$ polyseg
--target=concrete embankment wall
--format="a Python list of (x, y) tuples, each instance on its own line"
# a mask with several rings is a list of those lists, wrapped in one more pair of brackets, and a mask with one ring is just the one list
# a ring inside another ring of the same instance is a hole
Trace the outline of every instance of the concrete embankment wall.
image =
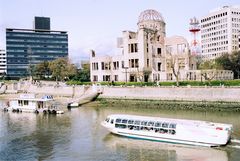
[(235, 102), (240, 102), (240, 88), (233, 88), (217, 87), (219, 88), (213, 87), (206, 87), (208, 88), (202, 87), (104, 87), (103, 92), (104, 93), (100, 95), (100, 98), (109, 98), (130, 99), (146, 99), (167, 100), (177, 100), (198, 101), (214, 101)]
[(56, 82), (53, 86), (53, 84), (44, 84), (38, 85), (27, 82), (19, 82), (17, 83), (12, 83), (7, 85), (7, 91), (6, 89), (5, 93), (31, 93), (43, 95), (51, 95), (63, 97), (80, 97), (88, 91), (91, 87), (89, 86), (74, 86), (60, 85), (56, 86)]
[(50, 87), (46, 86), (41, 87), (35, 86), (30, 86), (27, 90), (28, 93), (45, 94), (47, 94), (57, 96), (74, 97), (81, 97), (89, 88), (90, 87), (82, 86), (61, 86), (57, 87), (51, 86)]

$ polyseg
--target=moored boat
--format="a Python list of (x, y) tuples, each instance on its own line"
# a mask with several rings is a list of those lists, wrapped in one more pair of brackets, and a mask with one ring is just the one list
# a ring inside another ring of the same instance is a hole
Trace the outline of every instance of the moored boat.
[(64, 112), (64, 111), (57, 109), (59, 108), (54, 105), (54, 100), (52, 96), (47, 95), (40, 98), (36, 98), (35, 94), (21, 94), (19, 97), (9, 101), (7, 104), (7, 107), (4, 108), (4, 111), (21, 112), (27, 112), (42, 113), (61, 114), (65, 113)]
[(207, 146), (212, 147), (226, 145), (231, 138), (232, 126), (231, 124), (226, 124), (203, 121), (192, 120), (176, 119), (165, 118), (151, 117), (140, 116), (130, 115), (121, 115), (115, 114), (117, 115), (109, 115), (106, 120), (101, 123), (106, 128), (112, 133), (128, 137), (140, 139), (151, 140), (156, 141), (173, 143), (180, 144), (192, 145), (203, 146)]

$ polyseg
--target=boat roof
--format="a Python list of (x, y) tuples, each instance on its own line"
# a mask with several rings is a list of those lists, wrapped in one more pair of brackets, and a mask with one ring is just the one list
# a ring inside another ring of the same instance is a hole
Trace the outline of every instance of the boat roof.
[(173, 124), (179, 124), (193, 126), (201, 126), (199, 127), (206, 126), (212, 127), (219, 126), (228, 127), (232, 127), (232, 125), (230, 124), (216, 123), (207, 121), (193, 120), (181, 119), (163, 118), (159, 117), (143, 116), (134, 115), (120, 114), (113, 114), (108, 116), (112, 118), (126, 119), (129, 120), (134, 119), (132, 120), (148, 121), (163, 122), (167, 122)]

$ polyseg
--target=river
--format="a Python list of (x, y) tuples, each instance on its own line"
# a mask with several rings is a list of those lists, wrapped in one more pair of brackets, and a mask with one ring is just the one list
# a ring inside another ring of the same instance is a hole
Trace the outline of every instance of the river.
[(215, 148), (211, 148), (166, 144), (157, 142), (133, 139), (117, 136), (110, 133), (99, 124), (104, 120), (108, 114), (117, 114), (115, 113), (130, 114), (175, 118), (194, 119), (233, 124), (234, 130), (233, 136), (235, 140), (240, 140), (240, 120), (239, 113), (221, 112), (205, 112), (183, 111), (171, 111), (155, 109), (149, 109), (125, 107), (105, 107), (101, 108), (88, 105), (87, 107), (81, 107), (70, 111), (66, 111), (64, 115), (45, 115), (41, 114), (0, 112), (0, 161), (13, 160), (29, 161), (36, 160), (54, 160), (58, 161), (62, 160), (75, 161), (119, 161), (153, 161), (157, 160), (162, 161), (239, 161), (240, 155), (240, 151), (239, 147), (232, 143), (225, 147)]

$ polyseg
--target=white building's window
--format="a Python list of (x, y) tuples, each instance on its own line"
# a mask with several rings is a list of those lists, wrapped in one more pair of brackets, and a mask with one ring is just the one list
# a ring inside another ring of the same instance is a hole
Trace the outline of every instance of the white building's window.
[(103, 75), (103, 81), (110, 81), (110, 75)]
[(161, 71), (161, 62), (158, 62), (158, 68), (157, 66), (158, 71)]
[(124, 65), (124, 61), (122, 61), (122, 68), (126, 67)]
[(98, 81), (98, 76), (97, 75), (93, 75), (93, 81)]
[(114, 81), (118, 81), (118, 75), (114, 75)]
[(139, 66), (139, 59), (129, 59), (129, 67), (132, 68), (138, 68)]
[(119, 68), (119, 62), (117, 61), (115, 62), (113, 62), (113, 70), (118, 70)]
[(102, 68), (100, 69), (105, 70), (110, 70), (111, 69), (111, 65), (110, 62), (101, 62), (101, 64)]
[(130, 53), (134, 53), (138, 52), (138, 44), (136, 43), (131, 43), (133, 44), (128, 44), (128, 52)]
[(92, 63), (92, 70), (98, 70), (98, 63), (96, 62), (97, 63)]
[(157, 48), (157, 53), (160, 57), (161, 55), (161, 48)]

